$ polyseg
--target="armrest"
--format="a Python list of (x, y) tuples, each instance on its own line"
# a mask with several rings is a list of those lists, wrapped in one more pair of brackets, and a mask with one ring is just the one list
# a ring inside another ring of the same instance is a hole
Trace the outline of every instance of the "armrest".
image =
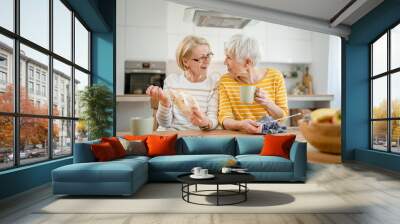
[(87, 142), (79, 143), (75, 143), (74, 147), (73, 158), (73, 163), (78, 163), (95, 162), (96, 160), (91, 150), (91, 145), (94, 144), (100, 143), (100, 141), (99, 140), (96, 140)]
[(294, 169), (294, 173), (293, 177), (295, 181), (304, 181), (306, 180), (307, 160), (307, 143), (305, 142), (301, 142), (295, 141), (292, 146), (290, 152), (290, 159), (293, 163)]

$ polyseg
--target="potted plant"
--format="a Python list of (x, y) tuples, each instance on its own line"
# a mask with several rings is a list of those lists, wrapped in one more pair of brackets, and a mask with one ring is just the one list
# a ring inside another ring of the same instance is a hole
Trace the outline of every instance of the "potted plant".
[(113, 102), (112, 93), (105, 85), (101, 84), (96, 84), (86, 87), (80, 94), (80, 100), (79, 105), (82, 110), (81, 118), (85, 121), (79, 124), (84, 124), (87, 128), (89, 140), (98, 139), (98, 138), (110, 136), (109, 132), (107, 130), (111, 127), (112, 123), (111, 119), (112, 115)]

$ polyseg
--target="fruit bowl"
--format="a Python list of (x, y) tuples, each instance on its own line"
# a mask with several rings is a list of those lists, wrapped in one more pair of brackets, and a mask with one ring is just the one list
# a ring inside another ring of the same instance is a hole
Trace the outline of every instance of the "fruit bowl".
[(341, 154), (341, 125), (334, 123), (319, 123), (308, 121), (302, 119), (298, 121), (299, 128), (307, 142), (309, 143), (321, 152), (335, 154)]

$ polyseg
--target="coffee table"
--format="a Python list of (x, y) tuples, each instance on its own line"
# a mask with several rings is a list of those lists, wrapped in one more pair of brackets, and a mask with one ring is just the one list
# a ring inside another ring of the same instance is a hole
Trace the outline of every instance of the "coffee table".
[[(247, 193), (249, 190), (246, 184), (255, 180), (254, 176), (248, 173), (230, 173), (226, 174), (218, 173), (213, 174), (215, 177), (211, 179), (194, 179), (190, 177), (191, 173), (186, 174), (178, 175), (177, 180), (182, 183), (181, 192), (182, 190), (182, 199), (189, 203), (203, 205), (215, 205), (219, 206), (236, 204), (244, 202), (247, 200)], [(216, 204), (206, 204), (194, 202), (190, 200), (191, 196), (216, 197)], [(225, 203), (221, 202), (221, 197), (231, 197), (233, 196), (240, 196), (239, 200), (229, 203)], [(217, 189), (209, 190), (198, 190), (197, 185), (215, 185)], [(237, 190), (230, 190), (220, 189), (220, 185), (234, 185), (238, 186)], [(192, 185), (196, 186), (194, 191), (190, 191), (190, 186), (194, 186)], [(214, 192), (216, 194), (205, 194), (210, 192)]]

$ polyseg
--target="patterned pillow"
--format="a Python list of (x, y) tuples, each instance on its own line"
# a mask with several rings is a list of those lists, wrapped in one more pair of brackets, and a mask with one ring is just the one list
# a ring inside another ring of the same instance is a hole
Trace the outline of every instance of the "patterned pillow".
[(123, 138), (120, 138), (120, 141), (123, 146), (123, 147), (125, 150), (127, 155), (135, 155), (146, 156), (147, 154), (147, 149), (144, 141), (140, 140), (127, 140)]

